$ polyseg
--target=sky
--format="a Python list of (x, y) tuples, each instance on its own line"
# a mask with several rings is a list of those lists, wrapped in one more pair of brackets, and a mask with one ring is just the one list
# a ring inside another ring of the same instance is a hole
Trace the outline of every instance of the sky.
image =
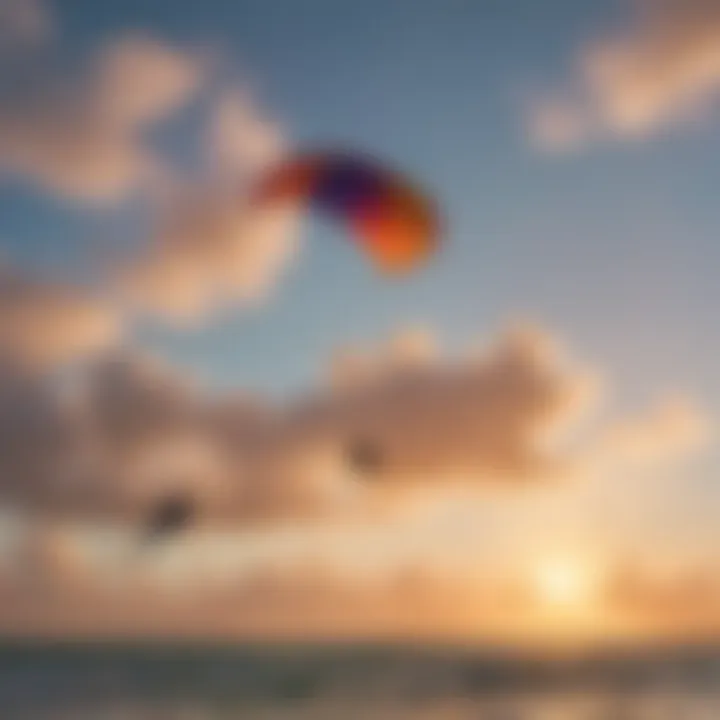
[[(5, 451), (0, 483), (6, 512), (3, 586), (29, 629), (78, 632), (78, 617), (108, 580), (97, 569), (112, 567), (118, 629), (145, 632), (127, 599), (162, 565), (177, 581), (199, 555), (221, 558), (219, 595), (196, 600), (219, 607), (238, 592), (261, 612), (267, 592), (293, 599), (299, 577), (314, 577), (307, 618), (317, 612), (319, 633), (349, 570), (353, 597), (363, 598), (355, 577), (381, 565), (401, 589), (378, 591), (377, 623), (360, 623), (362, 600), (346, 601), (344, 614), (323, 628), (329, 634), (397, 626), (408, 562), (426, 590), (442, 567), (452, 598), (459, 578), (477, 589), (481, 609), (507, 584), (590, 607), (590, 586), (601, 584), (617, 617), (658, 615), (656, 631), (696, 616), (702, 627), (720, 627), (720, 618), (698, 610), (699, 597), (720, 597), (717, 515), (720, 510), (720, 457), (713, 429), (720, 408), (718, 286), (720, 212), (712, 194), (719, 168), (720, 6), (711, 0), (517, 0), (494, 3), (465, 0), (260, 2), (240, 1), (0, 0), (0, 445)], [(413, 276), (390, 282), (375, 271), (341, 229), (314, 215), (254, 217), (238, 199), (260, 171), (297, 149), (338, 145), (371, 153), (421, 182), (442, 209), (445, 225), (440, 253)], [(217, 520), (232, 539), (196, 535), (128, 568), (116, 557), (150, 501), (179, 473), (202, 497), (212, 534)], [(360, 427), (382, 446), (387, 465), (370, 484), (348, 477), (338, 439), (354, 436)], [(429, 590), (418, 617), (440, 617), (438, 633), (480, 622)], [(537, 627), (540, 601), (524, 599), (518, 613), (494, 625)], [(28, 609), (27, 596), (41, 580), (55, 587), (64, 601)], [(264, 620), (270, 632), (293, 632), (286, 598)], [(16, 566), (28, 551), (37, 563), (21, 579)], [(9, 612), (2, 627), (24, 624)]]

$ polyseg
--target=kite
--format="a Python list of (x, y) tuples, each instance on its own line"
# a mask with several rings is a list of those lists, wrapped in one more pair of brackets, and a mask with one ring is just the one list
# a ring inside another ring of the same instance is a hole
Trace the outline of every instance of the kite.
[(318, 209), (346, 224), (375, 266), (382, 272), (394, 275), (413, 270), (429, 257), (439, 244), (440, 220), (434, 202), (405, 177), (364, 155), (338, 152), (311, 152), (291, 157), (270, 170), (251, 190), (250, 198), (253, 204), (282, 203), (289, 202)]

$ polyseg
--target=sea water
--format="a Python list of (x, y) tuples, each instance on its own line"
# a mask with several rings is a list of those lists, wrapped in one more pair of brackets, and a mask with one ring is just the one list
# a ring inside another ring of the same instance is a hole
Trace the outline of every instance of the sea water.
[(720, 651), (649, 652), (558, 661), (534, 657), (530, 659), (474, 650), (442, 650), (425, 648), (269, 646), (246, 647), (208, 646), (7, 644), (0, 647), (0, 720), (299, 720), (720, 720)]

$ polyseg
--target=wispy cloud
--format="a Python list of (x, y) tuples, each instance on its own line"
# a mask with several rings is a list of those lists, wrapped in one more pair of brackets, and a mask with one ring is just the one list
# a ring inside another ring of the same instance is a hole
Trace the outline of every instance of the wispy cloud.
[(529, 116), (530, 138), (543, 149), (565, 149), (609, 136), (631, 139), (647, 137), (673, 124), (696, 121), (712, 110), (720, 90), (720, 6), (712, 0), (634, 0), (635, 15), (632, 25), (626, 30), (588, 44), (576, 60), (575, 75), (567, 92), (555, 93), (536, 105)]
[(16, 51), (35, 47), (49, 39), (54, 31), (54, 20), (48, 6), (41, 0), (0, 0), (0, 51)]
[[(0, 78), (0, 169), (6, 178), (29, 181), (46, 192), (74, 202), (103, 208), (140, 194), (152, 219), (150, 232), (137, 253), (122, 266), (105, 269), (107, 301), (128, 312), (150, 313), (166, 320), (197, 318), (220, 304), (257, 304), (271, 291), (294, 254), (297, 236), (295, 214), (282, 210), (252, 211), (244, 200), (249, 184), (267, 165), (280, 160), (287, 142), (278, 124), (262, 112), (247, 90), (228, 90), (215, 78), (205, 54), (174, 46), (146, 34), (135, 33), (106, 41), (74, 74), (58, 73), (46, 66), (52, 53), (27, 67), (22, 63)], [(148, 139), (148, 135), (201, 95), (208, 115), (207, 126), (196, 140), (205, 157), (201, 171), (181, 174), (171, 167)], [(32, 18), (45, 18), (41, 4), (4, 0), (0, 12), (7, 14), (7, 32), (27, 32)]]
[(637, 466), (666, 466), (674, 461), (683, 459), (694, 454), (700, 449), (712, 442), (713, 430), (706, 416), (691, 399), (683, 397), (675, 397), (661, 400), (640, 415), (622, 420), (609, 427), (598, 444), (600, 453), (605, 457), (621, 463)]
[(264, 300), (287, 268), (297, 249), (297, 214), (294, 210), (276, 209), (260, 211), (252, 209), (243, 199), (241, 186), (232, 187), (202, 186), (180, 192), (160, 211), (155, 231), (127, 269), (120, 271), (116, 280), (119, 294), (130, 307), (174, 322), (198, 319), (216, 308), (236, 304), (254, 306)]
[(532, 577), (518, 575), (512, 568), (499, 576), (460, 572), (426, 561), (393, 565), (371, 577), (317, 557), (281, 562), (232, 575), (204, 576), (203, 583), (174, 582), (161, 561), (133, 567), (133, 577), (113, 583), (111, 574), (98, 574), (71, 536), (51, 530), (34, 537), (17, 568), (0, 575), (0, 593), (4, 610), (0, 623), (3, 632), (114, 636), (230, 637), (328, 638), (361, 638), (489, 640), (526, 645), (554, 643), (570, 629), (574, 642), (611, 643), (619, 640), (716, 638), (720, 632), (719, 589), (716, 564), (686, 566), (685, 571), (661, 574), (642, 565), (620, 562), (606, 568), (581, 607), (552, 606)]
[(21, 88), (15, 83), (6, 84), (0, 98), (0, 167), (4, 172), (17, 174), (60, 196), (95, 204), (116, 202), (161, 176), (162, 163), (145, 141), (144, 136), (147, 130), (165, 120), (188, 101), (198, 89), (205, 70), (205, 63), (200, 58), (143, 35), (134, 35), (115, 40), (102, 47), (88, 67), (76, 78), (57, 77), (49, 71), (39, 76), (35, 73)]
[(286, 150), (286, 140), (278, 124), (266, 116), (247, 92), (223, 91), (212, 105), (205, 140), (205, 173), (193, 182), (171, 183), (163, 202), (157, 206), (154, 230), (128, 268), (118, 272), (116, 282), (121, 296), (136, 310), (175, 322), (198, 319), (215, 308), (233, 304), (256, 305), (265, 299), (289, 265), (297, 249), (299, 216), (294, 208), (253, 209), (247, 198), (251, 185), (267, 167), (280, 160)]
[(208, 160), (213, 174), (218, 175), (229, 174), (232, 180), (236, 182), (238, 177), (250, 178), (281, 158), (288, 148), (288, 142), (284, 131), (276, 121), (261, 110), (258, 103), (249, 90), (228, 90), (221, 93), (214, 103), (206, 138)]
[(644, 567), (641, 562), (623, 564), (613, 570), (607, 581), (604, 590), (606, 603), (613, 611), (618, 623), (640, 635), (671, 635), (686, 639), (690, 637), (707, 638), (720, 632), (720, 582), (717, 568), (689, 565), (680, 570), (660, 572)]
[(122, 330), (121, 317), (114, 307), (78, 289), (65, 285), (31, 277), (7, 266), (0, 266), (0, 358), (10, 359), (26, 367), (47, 368), (103, 350), (118, 341)]

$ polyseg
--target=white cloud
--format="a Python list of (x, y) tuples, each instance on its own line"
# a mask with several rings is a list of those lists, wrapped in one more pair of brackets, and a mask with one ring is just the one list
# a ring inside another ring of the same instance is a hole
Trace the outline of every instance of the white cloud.
[(63, 363), (84, 355), (92, 355), (118, 341), (121, 329), (120, 319), (113, 308), (68, 286), (34, 279), (4, 267), (0, 267), (0, 356), (34, 367), (45, 367)]
[(245, 177), (254, 175), (280, 159), (286, 150), (286, 140), (282, 131), (278, 124), (261, 112), (256, 101), (247, 92), (227, 91), (220, 96), (213, 109), (207, 140), (208, 154), (215, 172), (228, 173), (232, 176), (239, 174)]
[(483, 481), (530, 478), (554, 471), (556, 459), (547, 451), (547, 433), (574, 425), (579, 411), (592, 405), (593, 377), (564, 364), (546, 334), (522, 330), (502, 336), (483, 358), (457, 361), (433, 358), (430, 337), (419, 332), (403, 333), (391, 343), (389, 350), (354, 364), (352, 383), (345, 383), (337, 390), (308, 399), (292, 412), (292, 433), (306, 439), (331, 438), (342, 444), (360, 440), (375, 444), (387, 463), (388, 478), (465, 478)]
[(102, 48), (87, 71), (78, 79), (43, 78), (0, 95), (0, 170), (24, 177), (61, 196), (92, 203), (106, 204), (122, 198), (160, 176), (162, 164), (145, 142), (144, 132), (182, 107), (197, 91), (204, 73), (204, 63), (198, 58), (145, 36), (137, 35), (116, 40)]
[[(128, 268), (109, 268), (106, 290), (112, 301), (136, 311), (149, 312), (173, 320), (195, 318), (221, 304), (257, 304), (265, 298), (294, 255), (297, 234), (295, 212), (280, 208), (261, 210), (249, 209), (244, 197), (250, 183), (268, 165), (279, 160), (285, 150), (285, 139), (278, 125), (263, 114), (248, 92), (213, 89), (203, 147), (206, 157), (205, 175), (186, 183), (165, 162), (148, 141), (148, 131), (163, 123), (200, 94), (201, 86), (210, 79), (209, 64), (201, 54), (182, 50), (143, 34), (132, 34), (107, 42), (77, 74), (62, 78), (48, 71), (43, 64), (9, 70), (6, 77), (0, 77), (0, 171), (6, 178), (21, 178), (63, 198), (104, 207), (142, 192), (155, 216), (150, 236)], [(4, 10), (18, 24), (35, 4), (0, 0), (0, 19)]]
[(631, 463), (637, 466), (663, 467), (670, 463), (693, 455), (712, 442), (713, 432), (706, 414), (687, 398), (677, 397), (663, 400), (648, 409), (644, 414), (618, 422), (608, 429), (600, 443), (600, 451), (607, 457), (623, 463)]
[(262, 114), (246, 95), (228, 92), (222, 95), (212, 111), (207, 139), (208, 175), (189, 187), (172, 190), (158, 214), (155, 230), (129, 269), (120, 273), (117, 281), (121, 293), (133, 307), (172, 320), (195, 320), (218, 306), (235, 304), (252, 305), (264, 300), (287, 268), (297, 249), (299, 215), (295, 208), (285, 207), (259, 208), (251, 206), (246, 196), (258, 174), (281, 158), (285, 150), (285, 141), (277, 125)]
[(588, 45), (577, 60), (574, 87), (563, 96), (539, 102), (531, 114), (529, 126), (532, 139), (544, 149), (565, 149), (590, 140), (608, 136), (643, 138), (673, 124), (697, 120), (711, 110), (720, 94), (720, 5), (713, 0), (635, 0), (635, 20), (627, 30)]
[(171, 320), (195, 320), (215, 307), (237, 303), (252, 305), (264, 299), (287, 267), (296, 250), (298, 218), (294, 210), (275, 208), (268, 210), (255, 210), (248, 207), (241, 196), (222, 189), (201, 188), (180, 196), (165, 209), (155, 232), (129, 270), (121, 272), (117, 281), (121, 293), (131, 306)]

